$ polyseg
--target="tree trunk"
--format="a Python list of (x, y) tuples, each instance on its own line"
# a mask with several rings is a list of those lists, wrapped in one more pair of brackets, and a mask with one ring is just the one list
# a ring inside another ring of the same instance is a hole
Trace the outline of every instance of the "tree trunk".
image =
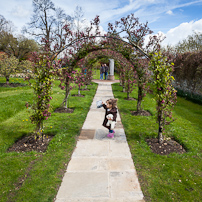
[(137, 112), (140, 112), (141, 110), (141, 100), (138, 96), (137, 107)]
[(141, 111), (141, 107), (142, 95), (142, 90), (139, 86), (138, 89), (138, 95), (137, 108), (137, 112)]
[(127, 94), (127, 99), (131, 98), (128, 96), (130, 95), (128, 91)]
[[(67, 109), (67, 104), (68, 102), (67, 101), (69, 97), (70, 89), (69, 90), (69, 85), (66, 85), (66, 90), (65, 97), (61, 105), (63, 107), (66, 109)], [(68, 107), (69, 107), (69, 106), (68, 105)]]
[(125, 86), (123, 84), (123, 92), (125, 92)]
[(163, 132), (163, 125), (161, 119), (162, 121), (162, 112), (161, 110), (159, 117), (159, 125), (158, 136), (158, 140), (161, 145), (164, 141)]
[[(41, 131), (43, 127), (43, 121), (41, 120), (37, 123), (36, 128), (35, 138), (38, 139), (40, 137), (41, 137), (42, 132)], [(43, 140), (42, 139), (42, 141), (43, 141)]]
[(6, 79), (6, 84), (9, 85), (9, 76), (7, 76)]

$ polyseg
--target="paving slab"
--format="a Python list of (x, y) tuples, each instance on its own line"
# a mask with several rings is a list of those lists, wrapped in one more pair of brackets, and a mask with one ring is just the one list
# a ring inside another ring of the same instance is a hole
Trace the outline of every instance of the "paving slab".
[(87, 156), (92, 157), (96, 156), (99, 157), (108, 156), (109, 154), (109, 142), (97, 140), (79, 140), (77, 143), (76, 148), (73, 153), (72, 156), (73, 157), (85, 157)]
[(104, 118), (105, 112), (104, 108), (97, 108), (96, 103), (99, 100), (105, 101), (110, 98), (114, 98), (111, 86), (113, 82), (105, 81), (98, 81), (98, 88), (83, 126), (74, 151), (68, 165), (60, 187), (54, 202), (143, 202), (144, 198), (138, 179), (124, 130), (119, 112), (118, 111), (114, 138), (107, 138), (108, 130), (102, 126)]
[(109, 197), (108, 184), (108, 173), (106, 172), (102, 172), (96, 173), (92, 172), (86, 173), (88, 172), (76, 172), (78, 173), (67, 172), (64, 177), (63, 184), (64, 185), (60, 187), (57, 197), (58, 199), (62, 199), (66, 198), (67, 199), (71, 197), (72, 198), (81, 198), (90, 197), (94, 198), (103, 197)]
[(123, 171), (119, 172), (111, 172), (110, 175), (110, 181), (111, 197), (114, 198), (132, 198), (135, 200), (141, 200), (139, 199), (143, 198), (143, 194), (142, 194), (138, 180), (137, 175), (135, 171)]

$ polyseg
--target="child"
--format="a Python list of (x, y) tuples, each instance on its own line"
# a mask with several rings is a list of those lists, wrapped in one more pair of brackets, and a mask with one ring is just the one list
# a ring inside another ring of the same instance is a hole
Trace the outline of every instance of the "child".
[(109, 128), (109, 134), (107, 135), (109, 138), (113, 138), (114, 136), (115, 131), (111, 128), (111, 124), (110, 126), (107, 126), (107, 122), (108, 122), (107, 116), (108, 114), (112, 114), (113, 116), (112, 122), (113, 121), (117, 122), (116, 121), (117, 115), (117, 109), (116, 107), (117, 103), (117, 99), (110, 99), (106, 101), (106, 104), (102, 103), (103, 107), (106, 111), (105, 114), (105, 118), (103, 122), (103, 126), (107, 128), (108, 130)]

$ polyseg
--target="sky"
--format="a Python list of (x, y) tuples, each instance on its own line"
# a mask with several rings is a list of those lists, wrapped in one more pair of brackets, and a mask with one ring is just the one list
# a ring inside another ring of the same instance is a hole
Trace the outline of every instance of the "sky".
[[(202, 33), (202, 0), (195, 0), (191, 1), (185, 0), (98, 0), (52, 0), (56, 7), (61, 7), (69, 16), (73, 15), (76, 6), (81, 6), (84, 12), (84, 16), (87, 20), (91, 20), (97, 15), (99, 15), (101, 23), (100, 24), (105, 31), (107, 31), (108, 22), (112, 23), (134, 12), (135, 17), (138, 17), (140, 22), (144, 23), (148, 22), (148, 26), (155, 34), (160, 33), (165, 34), (166, 38), (163, 43), (165, 45), (174, 45), (186, 38), (194, 32), (198, 32)], [(32, 0), (0, 0), (0, 14), (4, 16), (8, 20), (12, 21), (17, 29), (19, 33), (24, 25), (29, 22), (30, 22), (30, 18), (33, 12)]]

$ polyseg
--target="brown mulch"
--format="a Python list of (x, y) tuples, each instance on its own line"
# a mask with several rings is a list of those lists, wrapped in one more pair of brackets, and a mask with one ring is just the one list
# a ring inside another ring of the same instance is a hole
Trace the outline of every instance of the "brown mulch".
[(136, 111), (131, 111), (131, 114), (135, 116), (151, 116), (151, 113), (148, 111), (142, 110), (138, 112)]
[(153, 138), (151, 139), (146, 139), (146, 141), (153, 153), (155, 153), (161, 155), (167, 155), (174, 152), (180, 154), (182, 154), (186, 152), (186, 151), (183, 147), (183, 146), (179, 144), (179, 143), (172, 139), (168, 140), (164, 140), (164, 141), (161, 145), (158, 141), (158, 138)]
[(74, 111), (74, 109), (61, 107), (60, 108), (56, 108), (54, 112), (57, 113), (73, 113)]
[(43, 139), (43, 143), (42, 140), (42, 138), (35, 139), (34, 136), (26, 136), (19, 140), (14, 143), (8, 150), (8, 152), (27, 152), (34, 151), (41, 152), (45, 152), (47, 149), (49, 142), (52, 140), (53, 136), (49, 135), (44, 135)]
[(11, 83), (7, 84), (5, 83), (0, 83), (0, 87), (21, 87), (26, 86), (26, 84), (20, 83)]

